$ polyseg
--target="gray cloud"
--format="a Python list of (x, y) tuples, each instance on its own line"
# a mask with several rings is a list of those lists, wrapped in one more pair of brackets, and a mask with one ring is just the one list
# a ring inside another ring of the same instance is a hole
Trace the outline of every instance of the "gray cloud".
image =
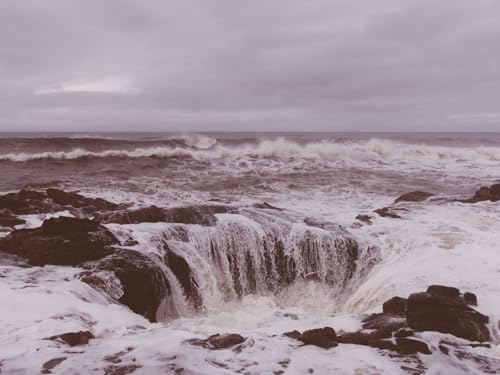
[(339, 0), (276, 0), (272, 1), (196, 0), (171, 1), (117, 0), (22, 0), (2, 0), (0, 6), (0, 131), (35, 131), (58, 130), (68, 131), (149, 130), (174, 131), (226, 130), (427, 131), (500, 131), (500, 47), (500, 2), (493, 0), (385, 0), (381, 1)]

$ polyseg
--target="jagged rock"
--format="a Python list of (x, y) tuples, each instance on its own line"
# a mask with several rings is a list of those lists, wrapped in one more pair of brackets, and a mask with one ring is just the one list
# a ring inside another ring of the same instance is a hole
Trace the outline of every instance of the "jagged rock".
[(165, 210), (166, 220), (168, 222), (188, 224), (213, 225), (216, 221), (215, 214), (237, 212), (232, 208), (227, 206), (217, 205), (200, 205), (196, 206), (191, 206), (170, 208)]
[(367, 224), (372, 224), (372, 217), (369, 215), (360, 214), (356, 216), (356, 219)]
[(406, 310), (407, 299), (399, 297), (392, 297), (392, 298), (386, 301), (383, 305), (383, 312), (386, 313), (399, 314), (403, 314), (407, 311)]
[(458, 299), (460, 295), (460, 292), (458, 288), (439, 285), (432, 285), (428, 287), (426, 292), (428, 293), (445, 296), (446, 297), (454, 299)]
[(433, 195), (434, 194), (422, 191), (412, 191), (414, 192), (407, 193), (402, 195), (396, 199), (394, 203), (403, 202), (403, 201), (410, 202), (420, 202), (424, 201)]
[(96, 215), (95, 220), (105, 223), (129, 224), (133, 224), (145, 222), (163, 222), (167, 221), (167, 217), (163, 209), (153, 205), (148, 207), (142, 208), (135, 210), (123, 210), (108, 212), (101, 213)]
[(495, 202), (500, 200), (500, 184), (496, 184), (489, 187), (482, 187), (477, 191), (473, 197), (460, 202), (467, 203), (475, 203), (483, 201), (488, 201)]
[(17, 225), (25, 224), (27, 222), (26, 221), (8, 213), (0, 211), (0, 227), (6, 227), (13, 228)]
[(122, 284), (123, 294), (118, 301), (127, 306), (134, 312), (143, 316), (152, 322), (156, 322), (157, 318), (156, 313), (164, 297), (170, 294), (170, 286), (168, 281), (160, 266), (147, 256), (136, 251), (128, 250), (117, 250), (111, 255), (99, 261), (93, 270), (98, 271), (113, 271)]
[(168, 248), (168, 247), (165, 243), (166, 257), (165, 255), (166, 264), (174, 274), (181, 285), (184, 291), (184, 293), (188, 301), (190, 301), (196, 309), (202, 308), (202, 299), (199, 290), (198, 285), (191, 272), (191, 270), (187, 262), (182, 256), (178, 255)]
[(407, 304), (407, 321), (410, 327), (418, 331), (438, 331), (443, 333), (447, 333), (473, 341), (490, 341), (490, 336), (487, 325), (489, 318), (466, 305), (463, 301), (445, 296), (441, 294), (423, 293), (417, 293), (409, 296)]
[(53, 340), (59, 340), (64, 342), (70, 346), (84, 345), (88, 344), (89, 340), (94, 338), (93, 334), (88, 331), (81, 331), (77, 332), (71, 332), (53, 336), (48, 339)]
[(21, 190), (21, 191), (0, 196), (0, 209), (7, 210), (16, 215), (41, 213), (48, 212), (52, 212), (53, 202), (44, 194), (39, 192), (27, 190)]
[(59, 265), (68, 265), (75, 266), (87, 261), (100, 259), (111, 253), (110, 245), (116, 244), (118, 240), (105, 228), (87, 219), (81, 219), (61, 217), (46, 220), (40, 228), (15, 230), (5, 237), (0, 239), (0, 251), (17, 255), (27, 259), (30, 265), (41, 266), (48, 264)]
[(377, 208), (374, 212), (378, 214), (379, 216), (383, 217), (396, 218), (401, 219), (401, 216), (400, 216), (392, 211), (390, 208), (386, 207), (378, 209)]
[(215, 334), (204, 340), (202, 339), (190, 339), (186, 341), (189, 344), (196, 346), (200, 346), (208, 349), (212, 349), (216, 350), (221, 349), (226, 349), (242, 343), (247, 339), (238, 334)]
[(463, 298), (465, 304), (470, 305), (477, 306), (477, 298), (475, 294), (469, 292), (465, 292), (467, 293), (464, 293)]

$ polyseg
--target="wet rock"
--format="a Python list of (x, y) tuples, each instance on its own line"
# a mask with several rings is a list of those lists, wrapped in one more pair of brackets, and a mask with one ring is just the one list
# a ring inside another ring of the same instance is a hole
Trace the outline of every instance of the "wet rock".
[(96, 215), (95, 220), (105, 223), (132, 224), (147, 222), (153, 223), (160, 222), (164, 222), (168, 219), (163, 209), (153, 205), (148, 207), (142, 208), (135, 210), (123, 210), (108, 212), (101, 213)]
[(69, 233), (85, 232), (85, 233), (98, 231), (100, 228), (104, 229), (104, 227), (101, 227), (98, 222), (92, 220), (86, 219), (82, 219), (70, 217), (60, 217), (56, 218), (51, 218), (44, 221), (41, 227), (43, 235), (52, 236), (63, 235)]
[(100, 198), (88, 198), (81, 195), (77, 193), (71, 192), (65, 192), (65, 191), (53, 188), (51, 188), (46, 190), (47, 197), (51, 199), (53, 202), (62, 206), (71, 206), (77, 208), (82, 208), (90, 211), (109, 210), (113, 210), (118, 209), (119, 205), (112, 203)]
[(465, 304), (470, 305), (477, 306), (477, 298), (475, 294), (469, 292), (465, 292), (463, 296), (463, 300)]
[(217, 350), (222, 349), (226, 349), (243, 343), (247, 339), (238, 334), (215, 334), (204, 340), (202, 339), (191, 339), (186, 341), (189, 345), (200, 346), (209, 349)]
[(389, 208), (387, 207), (383, 207), (385, 208), (376, 209), (374, 212), (378, 214), (379, 216), (384, 217), (394, 218), (401, 219), (401, 216), (400, 216), (394, 212)]
[(13, 228), (18, 225), (24, 224), (27, 222), (26, 221), (8, 213), (0, 211), (0, 227), (4, 227)]
[(55, 358), (48, 361), (44, 363), (42, 367), (41, 374), (52, 374), (52, 371), (50, 371), (68, 358), (66, 357), (62, 357), (60, 358)]
[(418, 353), (427, 354), (431, 354), (431, 351), (426, 343), (422, 341), (408, 338), (398, 337), (396, 340), (396, 345), (395, 349), (398, 353), (403, 354), (414, 354)]
[(216, 220), (215, 214), (230, 213), (236, 212), (236, 210), (230, 207), (221, 205), (200, 205), (196, 206), (178, 207), (167, 209), (165, 210), (166, 220), (168, 222), (188, 224), (211, 225), (215, 224)]
[(48, 212), (52, 212), (53, 202), (44, 194), (39, 192), (27, 190), (21, 190), (21, 191), (0, 196), (0, 210), (7, 210), (16, 215), (25, 214), (32, 214)]
[(356, 216), (356, 219), (367, 224), (372, 224), (372, 217), (369, 215), (368, 215), (361, 214)]
[(130, 250), (117, 250), (111, 255), (99, 261), (93, 271), (112, 271), (120, 281), (123, 289), (123, 294), (118, 301), (127, 306), (134, 312), (143, 316), (152, 322), (156, 322), (157, 318), (156, 313), (164, 297), (170, 294), (170, 286), (168, 281), (160, 266), (147, 256), (136, 251)]
[(40, 228), (15, 230), (5, 237), (0, 239), (0, 250), (26, 258), (30, 265), (41, 266), (48, 264), (57, 265), (68, 265), (75, 266), (87, 261), (98, 260), (111, 253), (111, 245), (118, 243), (117, 239), (105, 228), (96, 223), (86, 219), (66, 218), (47, 219)]
[(418, 331), (435, 331), (447, 333), (473, 341), (490, 341), (490, 336), (487, 325), (490, 318), (471, 308), (459, 299), (451, 298), (441, 294), (423, 293), (417, 293), (409, 296), (407, 306), (407, 321), (409, 326)]
[(385, 313), (400, 314), (404, 314), (406, 311), (407, 298), (395, 297), (393, 297), (385, 302), (384, 301), (383, 308), (383, 312)]
[(461, 202), (466, 203), (475, 203), (483, 201), (488, 201), (495, 202), (500, 200), (500, 184), (496, 184), (489, 187), (482, 187), (477, 191), (473, 197), (466, 200), (462, 200)]
[(89, 340), (94, 338), (93, 334), (89, 331), (81, 331), (77, 332), (71, 332), (53, 336), (49, 338), (51, 340), (62, 341), (71, 347), (80, 345), (84, 345), (88, 344)]
[(411, 329), (406, 328), (402, 328), (398, 330), (394, 333), (395, 338), (396, 337), (409, 337), (414, 335), (416, 333)]
[(382, 313), (377, 313), (369, 316), (363, 320), (363, 329), (369, 329), (392, 333), (406, 326), (406, 321), (405, 317), (400, 314)]
[(189, 265), (183, 257), (174, 253), (165, 243), (166, 257), (165, 255), (166, 264), (175, 275), (184, 291), (184, 293), (188, 301), (197, 309), (202, 308), (202, 300), (198, 285), (192, 273)]
[(104, 375), (125, 375), (133, 373), (137, 370), (143, 367), (142, 365), (137, 365), (133, 364), (135, 365), (114, 366), (109, 366), (105, 368), (104, 369)]
[(298, 340), (301, 334), (299, 331), (295, 330), (293, 331), (287, 332), (283, 334), (285, 336), (293, 339)]
[(336, 332), (333, 328), (329, 327), (325, 327), (323, 328), (313, 329), (305, 331), (298, 337), (298, 340), (302, 342), (306, 345), (312, 345), (324, 348), (326, 349), (334, 347), (338, 345)]
[(414, 192), (407, 193), (402, 195), (396, 199), (394, 203), (403, 202), (421, 202), (426, 200), (434, 194), (422, 191), (412, 191)]
[(439, 285), (432, 285), (428, 287), (426, 292), (429, 293), (437, 295), (441, 295), (450, 298), (454, 299), (458, 299), (460, 295), (460, 292), (458, 288)]

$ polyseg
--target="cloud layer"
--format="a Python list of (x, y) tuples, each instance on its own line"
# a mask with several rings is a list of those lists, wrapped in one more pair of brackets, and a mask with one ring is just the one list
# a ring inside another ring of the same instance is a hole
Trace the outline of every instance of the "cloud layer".
[(1, 0), (0, 8), (0, 131), (138, 131), (282, 130), (305, 131), (500, 131), (500, 2), (495, 0), (383, 0), (379, 1), (359, 0), (265, 0), (245, 1), (223, 0), (106, 0)]

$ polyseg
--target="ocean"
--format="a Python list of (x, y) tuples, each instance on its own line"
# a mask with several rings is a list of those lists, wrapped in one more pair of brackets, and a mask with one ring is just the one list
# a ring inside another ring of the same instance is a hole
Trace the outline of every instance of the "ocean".
[[(55, 188), (124, 205), (128, 211), (154, 206), (173, 212), (179, 207), (194, 207), (209, 222), (103, 222), (125, 249), (145, 254), (159, 265), (169, 286), (152, 322), (115, 301), (116, 281), (109, 275), (102, 276), (111, 287), (99, 291), (80, 281), (79, 275), (86, 267), (47, 266), (30, 268), (0, 261), (0, 295), (6, 303), (0, 311), (0, 373), (32, 374), (53, 357), (65, 357), (53, 373), (102, 373), (112, 366), (127, 366), (138, 374), (174, 373), (183, 374), (419, 374), (487, 374), (484, 364), (445, 355), (439, 351), (441, 335), (428, 331), (419, 336), (433, 348), (433, 355), (408, 358), (389, 356), (366, 346), (341, 345), (331, 350), (299, 345), (281, 333), (330, 326), (338, 332), (361, 330), (363, 316), (380, 311), (383, 302), (394, 296), (406, 297), (433, 284), (449, 285), (477, 294), (479, 311), (490, 318), (491, 348), (469, 348), (468, 353), (498, 364), (500, 360), (499, 250), (500, 230), (500, 203), (492, 202), (464, 203), (481, 187), (500, 183), (500, 133), (235, 133), (149, 133), (47, 134), (5, 133), (0, 135), (0, 191), (5, 194), (23, 189), (39, 191)], [(218, 333), (239, 333), (247, 339), (237, 350), (212, 350), (187, 344), (186, 340)], [(97, 339), (77, 352), (41, 340), (62, 331), (91, 330)], [(15, 228), (36, 228), (49, 217), (84, 215), (81, 211), (68, 209), (58, 212), (21, 214), (26, 224)], [(167, 256), (181, 257), (190, 274), (189, 291)], [(423, 201), (393, 203), (398, 196), (413, 191), (424, 191), (433, 195)], [(381, 217), (374, 210), (389, 206), (399, 218)], [(117, 363), (105, 359), (120, 352)], [(358, 219), (358, 215), (370, 216), (369, 224)], [(0, 228), (0, 236), (8, 236), (11, 230)]]

